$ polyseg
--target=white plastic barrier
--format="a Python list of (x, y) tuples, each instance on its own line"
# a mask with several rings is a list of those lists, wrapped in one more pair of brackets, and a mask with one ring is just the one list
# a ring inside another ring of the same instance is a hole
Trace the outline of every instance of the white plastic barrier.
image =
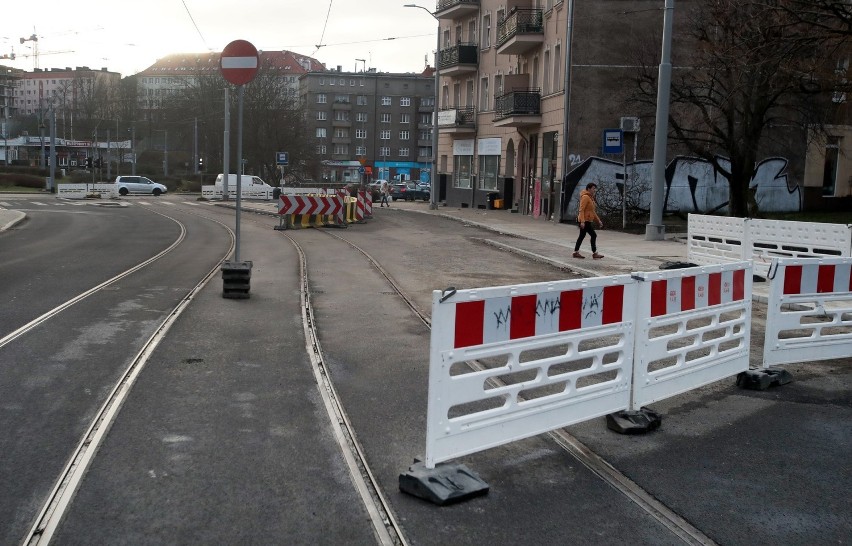
[[(271, 200), (272, 196), (273, 190), (269, 189), (259, 189), (248, 187), (244, 187), (242, 188), (241, 198), (264, 200)], [(202, 197), (210, 199), (223, 197), (223, 190), (221, 186), (210, 185), (202, 186)], [(229, 196), (236, 197), (236, 187), (229, 187)]]
[[(636, 282), (627, 275), (609, 277), (462, 290), (443, 299), (440, 291), (433, 292), (427, 425), (426, 468), (434, 468), (436, 463), (625, 409), (629, 405), (636, 294)], [(474, 371), (466, 364), (473, 360), (485, 363), (487, 369)]]
[(116, 185), (112, 183), (78, 184), (57, 184), (57, 196), (72, 199), (82, 199), (92, 195), (98, 195), (102, 197), (112, 197), (117, 196)]
[(773, 258), (819, 258), (848, 257), (852, 256), (852, 225), (809, 222), (801, 222), (753, 219), (748, 221), (748, 233), (751, 256), (745, 256), (755, 261), (755, 268), (760, 270), (764, 275), (768, 273)]
[(736, 262), (747, 259), (746, 219), (742, 218), (710, 216), (706, 215), (688, 214), (688, 261), (701, 265), (711, 265)]
[(754, 273), (766, 277), (773, 258), (794, 257), (852, 257), (852, 225), (737, 218), (690, 214), (688, 221), (688, 260), (696, 264), (707, 265), (744, 260), (754, 260)]
[(750, 261), (731, 264), (633, 274), (640, 281), (634, 363), (632, 411), (643, 406), (746, 371), (749, 366), (752, 272)]
[(770, 276), (771, 281), (768, 304), (763, 363), (764, 368), (784, 363), (852, 357), (852, 258), (830, 258), (808, 259), (783, 258), (773, 260)]

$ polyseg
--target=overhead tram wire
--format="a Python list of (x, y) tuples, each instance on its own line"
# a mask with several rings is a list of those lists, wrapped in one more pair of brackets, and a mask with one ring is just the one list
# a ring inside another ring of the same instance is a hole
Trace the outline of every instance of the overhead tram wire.
[[(331, 44), (320, 44), (320, 47), (332, 47), (357, 44), (396, 40), (426, 37), (430, 37), (434, 36), (434, 32), (429, 34), (425, 34), (404, 36), (391, 37), (376, 39), (337, 43)], [(280, 47), (283, 49), (291, 49), (310, 47), (310, 45), (306, 45), (286, 45)]]
[(195, 21), (187, 5), (186, 4), (185, 0), (181, 0), (182, 3), (196, 31), (201, 39), (204, 46), (208, 51), (212, 51), (212, 50), (207, 43)]
[(314, 51), (311, 56), (314, 56), (324, 44), (323, 43), (324, 36), (327, 26), (328, 21), (330, 16), (331, 9), (333, 4), (333, 0), (329, 0), (329, 6), (322, 30), (321, 37), (318, 44), (315, 45), (316, 49)]

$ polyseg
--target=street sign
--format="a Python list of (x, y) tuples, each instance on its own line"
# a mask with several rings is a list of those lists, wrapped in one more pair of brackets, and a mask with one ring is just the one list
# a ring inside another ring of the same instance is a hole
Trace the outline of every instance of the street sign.
[(235, 40), (228, 44), (223, 50), (220, 57), (220, 70), (224, 78), (229, 82), (235, 85), (243, 85), (253, 80), (257, 74), (259, 62), (259, 57), (257, 49), (250, 42), (243, 40)]
[(358, 170), (359, 174), (363, 174), (365, 173), (365, 169), (362, 165), (362, 167), (359, 167)]
[(288, 152), (277, 152), (276, 155), (276, 163), (277, 165), (286, 166), (289, 164), (288, 157)]
[(605, 129), (603, 133), (603, 154), (623, 154), (623, 133), (621, 129)]

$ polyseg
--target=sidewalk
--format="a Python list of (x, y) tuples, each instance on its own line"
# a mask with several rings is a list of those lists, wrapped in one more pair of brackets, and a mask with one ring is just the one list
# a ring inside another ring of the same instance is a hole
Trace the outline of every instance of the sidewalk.
[(4, 209), (0, 208), (0, 232), (10, 229), (18, 223), (26, 218), (26, 214), (20, 211)]
[(586, 276), (601, 276), (628, 273), (635, 271), (657, 270), (666, 261), (687, 261), (687, 245), (672, 237), (662, 241), (647, 241), (644, 236), (604, 228), (598, 230), (597, 250), (606, 257), (598, 261), (592, 259), (588, 236), (583, 242), (581, 253), (587, 258), (578, 260), (572, 256), (579, 229), (575, 224), (561, 224), (505, 210), (492, 210), (442, 207), (430, 211), (428, 203), (416, 202), (395, 202), (390, 210), (401, 210), (427, 214), (434, 214), (459, 221), (498, 233), (546, 243), (552, 247), (554, 251), (534, 257), (560, 267), (566, 268)]

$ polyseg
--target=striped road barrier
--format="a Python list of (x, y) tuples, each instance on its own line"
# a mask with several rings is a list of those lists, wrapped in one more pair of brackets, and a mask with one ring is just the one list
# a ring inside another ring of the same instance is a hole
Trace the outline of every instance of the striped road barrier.
[(762, 369), (750, 371), (744, 387), (762, 390), (773, 385), (782, 385), (792, 380), (792, 376), (786, 370), (769, 368), (788, 363), (852, 357), (852, 258), (822, 258), (816, 259), (778, 258), (773, 261), (770, 276), (771, 281), (768, 302)]
[(336, 225), (333, 219), (337, 217), (343, 208), (343, 203), (341, 197), (324, 195), (283, 195), (279, 196), (279, 207), (278, 214), (286, 218), (286, 226), (296, 228), (322, 227), (328, 224)]

